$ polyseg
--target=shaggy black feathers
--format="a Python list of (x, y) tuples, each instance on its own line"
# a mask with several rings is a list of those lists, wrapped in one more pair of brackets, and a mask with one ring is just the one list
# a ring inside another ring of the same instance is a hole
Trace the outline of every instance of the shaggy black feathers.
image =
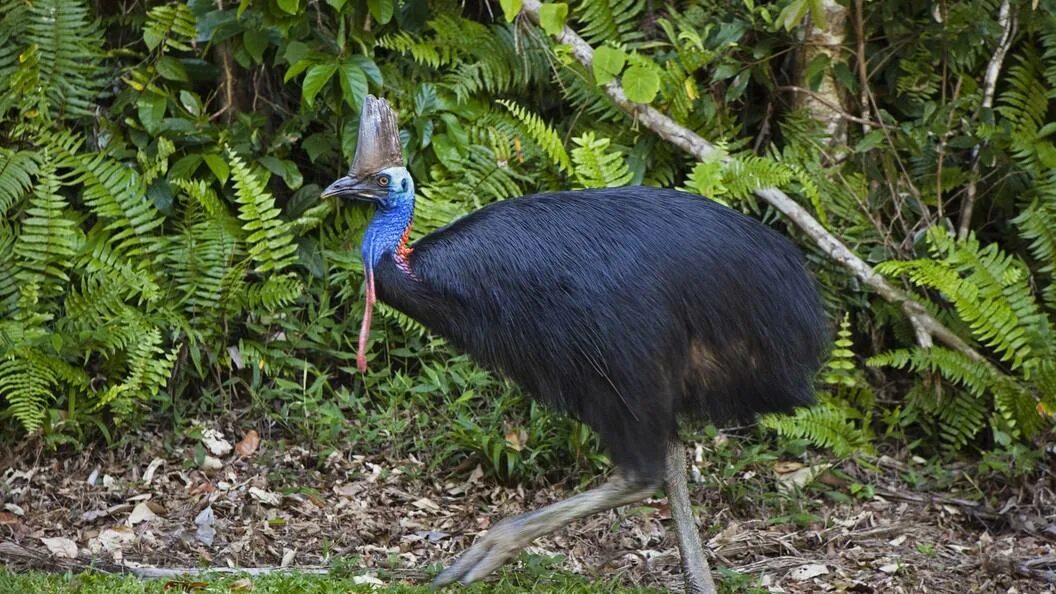
[(677, 414), (722, 422), (812, 403), (811, 383), (829, 338), (818, 295), (798, 250), (784, 237), (755, 220), (704, 198), (671, 190), (631, 187), (533, 195), (492, 204), (416, 242), (410, 261), (413, 278), (397, 266), (391, 253), (384, 255), (375, 270), (378, 297), (415, 318), (489, 368), (508, 375), (539, 400), (575, 416), (595, 429), (617, 465), (644, 478), (663, 475), (665, 446), (674, 433)]

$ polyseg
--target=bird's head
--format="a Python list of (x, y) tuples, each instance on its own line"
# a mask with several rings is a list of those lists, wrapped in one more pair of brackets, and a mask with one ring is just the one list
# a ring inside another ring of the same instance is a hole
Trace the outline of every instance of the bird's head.
[(374, 204), (381, 210), (401, 209), (414, 201), (414, 183), (407, 169), (401, 166), (390, 166), (375, 172), (364, 173), (353, 170), (347, 175), (333, 182), (322, 193), (322, 198), (341, 197), (367, 201)]
[(414, 190), (413, 180), (404, 165), (395, 113), (385, 100), (369, 95), (365, 98), (361, 113), (357, 146), (352, 165), (347, 175), (330, 184), (322, 193), (323, 198), (342, 197), (368, 201), (375, 204), (382, 210), (405, 208), (413, 204)]

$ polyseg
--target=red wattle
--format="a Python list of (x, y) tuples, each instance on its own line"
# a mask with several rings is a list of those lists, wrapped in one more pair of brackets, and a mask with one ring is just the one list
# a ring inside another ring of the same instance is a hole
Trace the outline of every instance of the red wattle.
[(366, 271), (366, 299), (364, 315), (359, 336), (358, 350), (357, 355), (357, 368), (362, 373), (366, 373), (367, 369), (366, 356), (365, 356), (370, 330), (373, 305), (375, 301), (375, 296), (373, 270), (369, 268)]

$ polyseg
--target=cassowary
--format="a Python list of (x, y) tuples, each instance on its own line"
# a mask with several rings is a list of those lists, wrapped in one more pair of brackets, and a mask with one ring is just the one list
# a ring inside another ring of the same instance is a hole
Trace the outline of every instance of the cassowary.
[(584, 516), (645, 499), (665, 481), (688, 591), (715, 592), (691, 509), (683, 447), (677, 438), (676, 419), (706, 419), (719, 423), (812, 403), (812, 381), (829, 338), (817, 291), (798, 250), (778, 233), (748, 216), (697, 195), (663, 189), (632, 187), (545, 193), (493, 203), (408, 245), (415, 203), (415, 184), (404, 167), (395, 116), (387, 102), (369, 96), (362, 110), (357, 149), (351, 171), (324, 190), (323, 197), (347, 197), (373, 202), (377, 210), (364, 235), (362, 250), (366, 281), (366, 306), (356, 362), (363, 372), (373, 303), (378, 298), (418, 321), (482, 364), (515, 380), (529, 395), (584, 422), (596, 431), (617, 470), (602, 486), (535, 511), (499, 522), (435, 580), (438, 585), (459, 581), (468, 583), (485, 576), (534, 539)]

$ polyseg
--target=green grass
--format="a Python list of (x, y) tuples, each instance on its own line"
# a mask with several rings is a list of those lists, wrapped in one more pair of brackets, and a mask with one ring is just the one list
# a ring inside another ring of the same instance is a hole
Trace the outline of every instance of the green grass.
[[(256, 577), (233, 575), (208, 575), (189, 578), (145, 579), (96, 573), (60, 574), (38, 572), (16, 573), (0, 568), (0, 594), (172, 594), (182, 592), (206, 594), (250, 594), (345, 594), (350, 592), (415, 593), (435, 593), (439, 591), (426, 586), (390, 585), (384, 587), (354, 583), (352, 577), (287, 573)], [(616, 592), (625, 593), (654, 593), (660, 590), (622, 587), (610, 580), (592, 582), (583, 577), (563, 572), (518, 572), (500, 573), (498, 581), (488, 584), (475, 584), (467, 588), (457, 587), (448, 588), (443, 591), (475, 593), (514, 593), (543, 591), (569, 594), (580, 593), (586, 594)]]

